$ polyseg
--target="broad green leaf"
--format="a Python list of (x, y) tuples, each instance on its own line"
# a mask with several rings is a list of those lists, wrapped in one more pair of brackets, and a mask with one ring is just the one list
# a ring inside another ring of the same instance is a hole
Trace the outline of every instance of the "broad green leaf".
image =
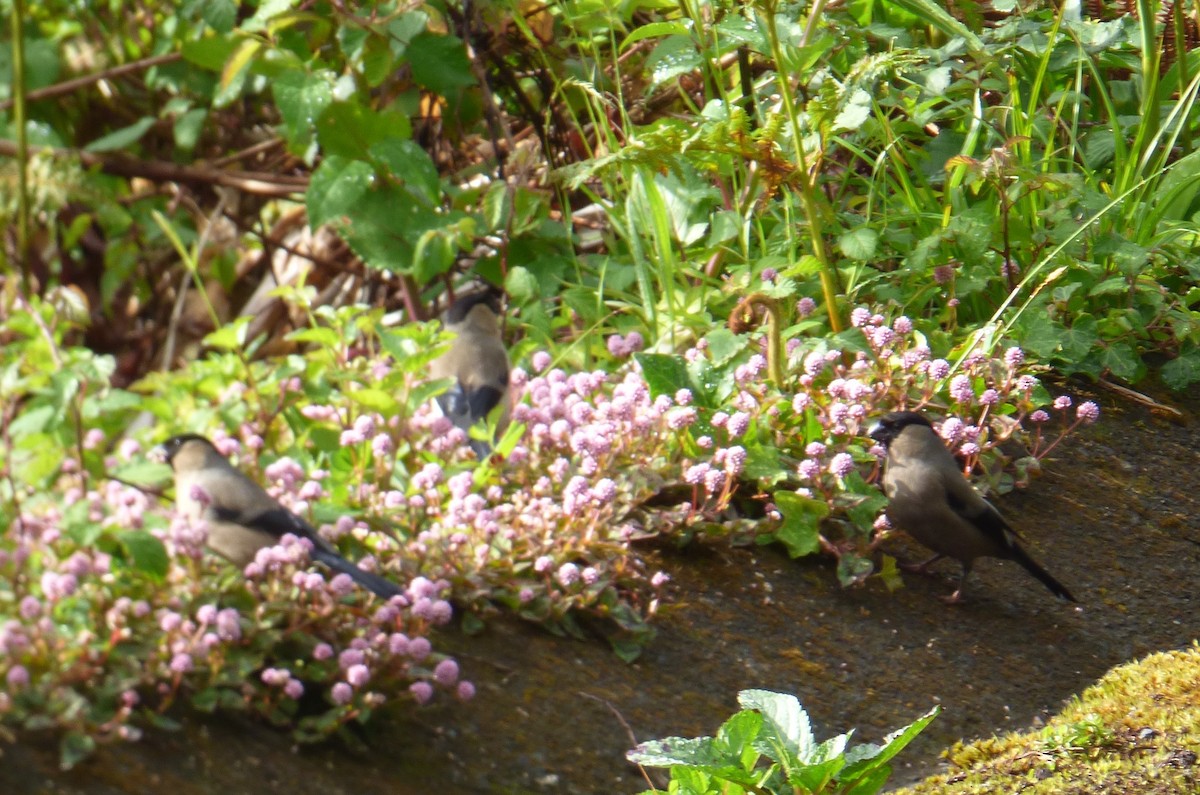
[(1180, 391), (1195, 383), (1200, 381), (1200, 348), (1192, 347), (1181, 352), (1179, 356), (1163, 365), (1161, 372), (1161, 376), (1164, 383), (1173, 390)]
[(1145, 374), (1145, 365), (1132, 344), (1125, 341), (1116, 341), (1102, 348), (1099, 357), (1100, 365), (1118, 378), (1126, 382), (1135, 383)]
[(861, 89), (856, 89), (833, 121), (833, 127), (835, 131), (857, 130), (872, 114), (873, 110), (871, 97), (867, 92)]
[(397, 413), (399, 405), (395, 398), (382, 390), (369, 388), (357, 390), (350, 390), (345, 393), (349, 399), (369, 410), (377, 412), (385, 417), (391, 417)]
[(870, 261), (876, 256), (879, 236), (876, 230), (864, 226), (848, 231), (839, 237), (838, 243), (840, 250), (849, 258), (860, 261)]
[(414, 37), (407, 48), (413, 79), (419, 84), (441, 96), (449, 96), (463, 89), (476, 85), (476, 78), (472, 70), (462, 41), (457, 36), (433, 33), (426, 31)]
[(194, 149), (208, 117), (208, 111), (204, 108), (194, 108), (177, 117), (174, 124), (173, 131), (177, 147), (185, 151), (190, 151)]
[(216, 33), (225, 34), (233, 30), (237, 20), (237, 2), (233, 0), (208, 0), (200, 4), (201, 17)]
[(675, 765), (686, 765), (709, 769), (714, 769), (729, 766), (738, 766), (735, 760), (731, 760), (716, 748), (712, 737), (687, 738), (671, 737), (642, 743), (626, 753), (626, 758), (633, 763), (649, 767), (669, 767)]
[(633, 356), (641, 367), (652, 396), (666, 395), (673, 397), (679, 389), (692, 389), (693, 385), (687, 371), (686, 363), (682, 357), (676, 355), (645, 353), (638, 353)]
[(755, 747), (774, 761), (789, 769), (805, 764), (816, 747), (808, 715), (794, 695), (764, 690), (749, 689), (738, 692), (738, 702), (743, 708), (756, 710), (762, 714), (764, 720), (755, 742)]
[(718, 367), (722, 367), (746, 349), (749, 342), (748, 336), (736, 334), (726, 326), (722, 325), (707, 333), (704, 338), (708, 344), (708, 350), (712, 363)]
[(369, 154), (372, 161), (381, 166), (394, 177), (402, 181), (409, 190), (432, 206), (438, 205), (441, 200), (443, 190), (436, 167), (429, 155), (422, 147), (412, 140), (407, 140), (412, 131), (406, 124), (403, 129), (408, 135), (400, 136), (398, 131), (394, 131), (392, 136), (370, 147)]
[(667, 37), (658, 43), (647, 58), (644, 67), (650, 70), (652, 86), (658, 86), (703, 67), (703, 60), (690, 36), (674, 35)]
[(773, 499), (784, 520), (774, 537), (785, 546), (790, 556), (794, 558), (809, 555), (818, 551), (820, 547), (819, 536), (820, 521), (829, 514), (829, 507), (825, 501), (803, 496), (791, 491), (776, 491), (773, 495)]
[(169, 567), (169, 558), (162, 542), (148, 532), (141, 530), (130, 530), (121, 532), (117, 536), (118, 540), (129, 556), (133, 568), (158, 580), (165, 577)]
[(324, 159), (313, 173), (306, 196), (306, 201), (310, 226), (315, 228), (351, 214), (370, 190), (375, 180), (373, 170), (366, 162), (333, 156)]
[(365, 159), (373, 146), (393, 138), (403, 141), (411, 136), (411, 127), (408, 117), (394, 112), (377, 112), (354, 100), (342, 102), (333, 102), (324, 108), (316, 122), (317, 138), (324, 153), (352, 158)]
[(844, 586), (849, 586), (860, 582), (873, 573), (874, 565), (869, 558), (862, 557), (851, 552), (843, 552), (838, 561), (837, 572), (839, 582)]
[(184, 60), (212, 72), (220, 72), (237, 46), (234, 41), (220, 36), (209, 36), (196, 40), (184, 42), (179, 48)]
[[(283, 120), (283, 131), (291, 149), (295, 154), (306, 155), (316, 123), (320, 116), (333, 101), (333, 89), (335, 77), (329, 70), (319, 70), (310, 74), (297, 69), (286, 71), (275, 79), (271, 85), (276, 104)], [(313, 192), (310, 186), (308, 196), (311, 203)], [(312, 222), (313, 226), (317, 226), (319, 222)]]

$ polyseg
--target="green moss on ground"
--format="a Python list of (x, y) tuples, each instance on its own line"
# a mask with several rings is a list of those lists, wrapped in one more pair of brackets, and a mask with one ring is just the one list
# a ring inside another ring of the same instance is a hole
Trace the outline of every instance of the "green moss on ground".
[(1016, 791), (1026, 795), (1175, 795), (1200, 791), (1200, 643), (1188, 649), (1153, 654), (1141, 660), (1114, 668), (1052, 719), (1044, 729), (957, 744), (946, 752), (951, 770), (899, 791), (896, 795), (1010, 795)]

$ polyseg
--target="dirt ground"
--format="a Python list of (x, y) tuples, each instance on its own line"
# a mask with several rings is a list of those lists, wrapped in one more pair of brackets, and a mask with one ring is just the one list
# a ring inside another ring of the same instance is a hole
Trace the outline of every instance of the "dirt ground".
[[(794, 692), (809, 711), (819, 738), (855, 727), (858, 741), (874, 741), (940, 703), (945, 711), (897, 761), (896, 786), (933, 771), (941, 750), (955, 740), (1026, 728), (1114, 666), (1156, 650), (1182, 647), (1200, 635), (1197, 574), (1200, 569), (1200, 394), (1160, 396), (1182, 408), (1189, 422), (1174, 422), (1113, 394), (1072, 385), (1068, 391), (1102, 403), (1102, 420), (1061, 444), (1029, 489), (1000, 499), (999, 507), (1026, 537), (1029, 550), (1081, 600), (1078, 606), (1058, 601), (1014, 563), (985, 560), (976, 567), (964, 605), (948, 607), (936, 598), (950, 591), (958, 567), (948, 562), (935, 578), (906, 575), (906, 588), (889, 594), (878, 582), (849, 592), (839, 587), (829, 561), (792, 561), (775, 549), (707, 549), (662, 553), (678, 606), (658, 622), (659, 637), (633, 665), (622, 664), (603, 643), (564, 640), (515, 622), (493, 622), (481, 637), (447, 636), (437, 646), (455, 653), (480, 692), (471, 706), (445, 704), (366, 727), (363, 750), (337, 743), (296, 749), (281, 732), (236, 718), (193, 718), (180, 733), (149, 732), (140, 744), (109, 746), (74, 771), (59, 774), (52, 741), (33, 738), (1, 747), (0, 792), (10, 795), (160, 795), (231, 795), (269, 793), (340, 795), (567, 793), (582, 795), (640, 792), (648, 783), (623, 755), (637, 740), (710, 734), (736, 709), (736, 691), (752, 687)], [(890, 551), (910, 560), (923, 552), (898, 540)]]

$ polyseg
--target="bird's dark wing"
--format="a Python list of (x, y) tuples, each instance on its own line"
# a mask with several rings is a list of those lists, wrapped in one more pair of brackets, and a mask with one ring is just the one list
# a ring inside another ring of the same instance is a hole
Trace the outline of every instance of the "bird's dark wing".
[(503, 392), (498, 388), (484, 384), (471, 390), (466, 394), (469, 412), (473, 420), (483, 419), (503, 400)]
[(964, 502), (960, 491), (948, 489), (946, 494), (948, 503), (953, 511), (977, 528), (1000, 546), (999, 556), (1005, 557), (1018, 563), (1043, 584), (1056, 596), (1072, 602), (1077, 601), (1070, 591), (1052, 576), (1025, 551), (1018, 542), (1019, 534), (990, 503), (972, 490), (976, 499)]
[(345, 573), (365, 588), (384, 598), (403, 593), (401, 588), (385, 578), (365, 571), (337, 553), (329, 543), (310, 525), (295, 513), (280, 507), (257, 514), (248, 520), (240, 517), (237, 512), (216, 508), (217, 519), (224, 521), (235, 522), (267, 533), (278, 539), (288, 533), (308, 539), (314, 544), (310, 557), (336, 571)]
[(250, 516), (245, 516), (241, 512), (226, 507), (214, 505), (212, 509), (217, 520), (241, 525), (264, 532), (277, 539), (288, 533), (311, 540), (317, 545), (325, 543), (314, 528), (296, 514), (281, 507), (266, 510)]

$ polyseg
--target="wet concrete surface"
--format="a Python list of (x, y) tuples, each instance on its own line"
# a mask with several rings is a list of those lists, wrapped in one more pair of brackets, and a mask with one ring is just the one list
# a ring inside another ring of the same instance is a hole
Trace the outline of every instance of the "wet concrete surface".
[[(360, 795), (548, 793), (637, 793), (649, 785), (623, 755), (636, 742), (660, 737), (710, 735), (736, 708), (737, 690), (753, 687), (793, 692), (810, 713), (819, 738), (856, 727), (856, 741), (875, 741), (939, 703), (945, 711), (897, 761), (893, 784), (905, 784), (935, 769), (940, 751), (955, 740), (1026, 728), (1114, 666), (1156, 650), (1182, 647), (1200, 634), (1197, 589), (1200, 554), (1200, 425), (1170, 422), (1145, 408), (1096, 391), (1104, 410), (1101, 421), (1063, 442), (1029, 489), (1000, 498), (997, 505), (1026, 537), (1026, 548), (1081, 599), (1078, 606), (1058, 601), (1016, 564), (983, 559), (972, 574), (965, 605), (945, 606), (937, 597), (952, 591), (957, 565), (938, 564), (935, 577), (905, 575), (905, 588), (889, 594), (878, 581), (853, 591), (840, 588), (828, 560), (792, 561), (776, 549), (696, 548), (653, 552), (673, 578), (674, 606), (657, 621), (658, 636), (637, 662), (624, 665), (604, 643), (561, 639), (514, 621), (495, 621), (477, 638), (450, 632), (436, 645), (455, 654), (479, 691), (471, 705), (445, 703), (366, 726), (359, 749), (338, 742), (299, 748), (275, 729), (234, 718), (189, 718), (181, 733), (149, 732), (140, 744), (108, 746), (71, 773), (57, 773), (53, 743), (35, 738), (5, 748), (0, 765), (0, 792), (15, 795), (310, 793)], [(887, 550), (906, 560), (923, 556), (921, 548), (897, 539)], [(1200, 413), (1200, 395), (1172, 399), (1194, 418)]]

